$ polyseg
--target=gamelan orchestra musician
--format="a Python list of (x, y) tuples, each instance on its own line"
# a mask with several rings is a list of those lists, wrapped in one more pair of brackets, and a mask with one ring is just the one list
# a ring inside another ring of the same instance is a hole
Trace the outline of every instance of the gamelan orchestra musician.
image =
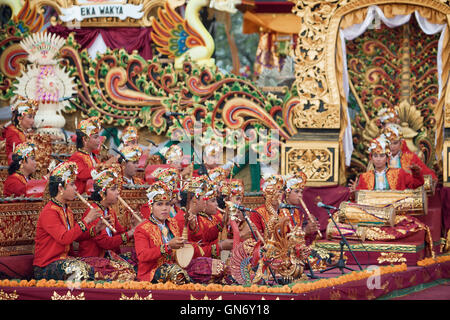
[(29, 142), (24, 142), (15, 146), (14, 152), (12, 155), (12, 161), (9, 166), (8, 171), (9, 175), (7, 179), (5, 180), (3, 193), (5, 197), (13, 196), (17, 197), (26, 195), (27, 185), (30, 181), (32, 176), (36, 171), (36, 165), (35, 154), (36, 150), (35, 145)]
[[(76, 131), (76, 144), (77, 150), (68, 160), (77, 163), (78, 171), (76, 182), (77, 189), (80, 194), (86, 192), (86, 184), (89, 179), (91, 179), (91, 172), (100, 162), (96, 155), (99, 151), (103, 139), (100, 136), (101, 125), (99, 117), (91, 117), (80, 122)], [(105, 164), (109, 164), (113, 163), (117, 161), (117, 157), (112, 157)]]
[(26, 142), (29, 135), (33, 128), (35, 115), (38, 109), (38, 102), (34, 100), (23, 97), (17, 94), (13, 99), (11, 104), (12, 118), (11, 124), (7, 126), (4, 132), (4, 137), (6, 141), (6, 154), (8, 161), (8, 165), (11, 161), (10, 156), (14, 150), (14, 147), (22, 143)]
[(98, 220), (96, 224), (93, 224), (102, 213), (97, 209), (91, 209), (85, 217), (79, 221), (75, 221), (73, 213), (68, 203), (76, 198), (76, 189), (75, 182), (77, 171), (77, 165), (73, 162), (67, 161), (61, 163), (54, 168), (50, 174), (48, 186), (48, 191), (51, 198), (40, 212), (36, 228), (33, 267), (34, 279), (38, 280), (45, 279), (66, 280), (70, 278), (75, 281), (90, 280), (95, 280), (94, 268), (74, 255), (73, 246), (75, 241), (92, 238), (101, 232), (107, 226), (102, 220)]
[(142, 155), (142, 148), (137, 145), (129, 145), (119, 149), (121, 153), (118, 161), (121, 165), (122, 169), (123, 180), (123, 184), (130, 185), (144, 185), (144, 181), (141, 178), (137, 177), (138, 168), (139, 164), (138, 165), (139, 160)]
[[(122, 254), (119, 246), (127, 244), (133, 237), (134, 231), (137, 224), (135, 220), (133, 226), (128, 230), (121, 225), (116, 212), (113, 207), (117, 203), (121, 188), (121, 176), (120, 172), (121, 168), (118, 164), (114, 164), (109, 167), (92, 171), (92, 175), (94, 182), (94, 189), (90, 197), (92, 201), (91, 206), (99, 210), (115, 230), (112, 231), (108, 226), (98, 234), (90, 238), (79, 241), (79, 248), (78, 255), (93, 265), (98, 279), (102, 278), (106, 280), (134, 280), (136, 276), (134, 268), (138, 263), (133, 258), (131, 252)], [(90, 210), (88, 207), (83, 216), (88, 215)], [(89, 226), (97, 223), (99, 219), (95, 219)]]
[[(150, 213), (149, 218), (137, 226), (134, 234), (135, 242), (135, 248), (138, 259), (138, 280), (157, 282), (163, 282), (170, 281), (176, 284), (180, 284), (193, 282), (189, 274), (189, 270), (197, 270), (196, 265), (197, 258), (202, 257), (208, 257), (217, 258), (224, 243), (209, 245), (200, 245), (194, 242), (190, 242), (194, 249), (193, 258), (187, 268), (183, 269), (177, 262), (175, 253), (177, 249), (183, 248), (187, 240), (185, 224), (188, 222), (170, 217), (170, 209), (172, 205), (171, 201), (173, 196), (168, 186), (163, 181), (157, 181), (148, 188), (147, 193)], [(204, 261), (200, 259), (200, 263), (203, 265)], [(214, 272), (221, 272), (215, 269)]]

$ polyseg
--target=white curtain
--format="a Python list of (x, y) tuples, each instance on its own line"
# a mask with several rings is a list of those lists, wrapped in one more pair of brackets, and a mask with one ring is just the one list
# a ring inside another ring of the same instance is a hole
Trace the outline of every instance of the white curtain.
[(96, 38), (95, 40), (90, 47), (87, 48), (87, 50), (89, 54), (92, 59), (95, 59), (97, 53), (102, 54), (106, 52), (107, 48), (102, 36), (101, 33), (99, 33)]
[[(343, 87), (348, 101), (349, 87), (347, 68), (347, 61), (345, 40), (353, 40), (361, 35), (370, 27), (376, 27), (377, 22), (381, 21), (390, 28), (397, 27), (409, 22), (412, 14), (404, 15), (399, 15), (387, 19), (381, 9), (377, 6), (369, 6), (365, 20), (360, 24), (356, 24), (344, 29), (340, 29), (339, 34), (342, 46), (343, 68)], [(442, 51), (445, 28), (446, 24), (435, 24), (431, 23), (425, 18), (420, 15), (418, 11), (414, 11), (415, 17), (422, 31), (428, 35), (439, 33), (441, 33), (438, 45), (438, 54), (437, 58), (439, 97), (440, 98), (442, 90)], [(345, 156), (345, 165), (349, 167), (351, 160), (351, 156), (354, 148), (353, 147), (351, 123), (348, 112), (347, 111), (348, 125), (344, 134), (343, 145)]]

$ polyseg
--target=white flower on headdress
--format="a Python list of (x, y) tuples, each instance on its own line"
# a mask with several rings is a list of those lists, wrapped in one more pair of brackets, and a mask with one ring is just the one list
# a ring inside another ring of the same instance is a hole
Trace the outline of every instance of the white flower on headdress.
[(291, 177), (288, 178), (286, 182), (286, 191), (289, 192), (291, 191), (292, 187), (292, 186), (303, 183), (304, 182), (302, 178), (299, 178), (291, 176)]
[(91, 134), (91, 132), (95, 131), (97, 128), (97, 126), (92, 124), (90, 126), (89, 124), (86, 128), (86, 133), (89, 137)]
[(165, 194), (165, 190), (161, 188), (162, 189), (155, 190), (148, 193), (147, 192), (148, 203), (151, 204), (153, 203), (154, 198), (158, 195), (163, 195)]

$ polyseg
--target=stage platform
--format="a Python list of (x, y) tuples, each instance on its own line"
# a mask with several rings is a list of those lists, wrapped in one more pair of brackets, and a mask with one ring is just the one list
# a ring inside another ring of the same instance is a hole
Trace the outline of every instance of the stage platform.
[[(358, 300), (391, 299), (402, 296), (410, 292), (417, 292), (450, 282), (450, 255), (438, 257), (434, 259), (430, 258), (420, 261), (418, 266), (407, 266), (403, 264), (387, 266), (364, 266), (362, 271), (355, 265), (347, 265), (354, 271), (344, 270), (344, 274), (338, 269), (331, 270), (324, 273), (316, 272), (320, 279), (308, 280), (281, 286), (247, 286), (208, 284), (210, 285), (194, 284), (176, 286), (172, 284), (152, 284), (148, 282), (89, 282), (73, 283), (60, 281), (12, 280), (0, 280), (0, 299), (15, 300)], [(429, 297), (436, 300), (440, 297)]]

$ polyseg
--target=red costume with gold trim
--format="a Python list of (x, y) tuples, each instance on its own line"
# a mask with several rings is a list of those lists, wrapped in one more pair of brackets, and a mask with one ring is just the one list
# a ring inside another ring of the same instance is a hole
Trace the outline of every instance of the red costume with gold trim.
[(421, 168), (423, 175), (431, 175), (433, 180), (437, 180), (437, 177), (434, 171), (429, 168), (419, 157), (418, 155), (410, 151), (406, 152), (402, 150), (401, 153), (400, 158), (401, 168), (405, 170), (409, 170), (407, 169), (412, 165), (410, 164), (415, 164), (419, 166)]
[(25, 196), (26, 194), (27, 181), (25, 177), (21, 174), (17, 172), (14, 173), (8, 176), (4, 183), (4, 187), (3, 194), (5, 197), (16, 196), (16, 197), (21, 196)]
[(26, 134), (20, 129), (13, 125), (9, 125), (5, 130), (4, 134), (6, 142), (5, 147), (6, 154), (8, 161), (9, 165), (12, 161), (9, 156), (15, 150), (13, 150), (15, 145), (16, 146), (22, 143), (26, 142), (27, 138)]
[(271, 215), (264, 204), (261, 206), (255, 209), (256, 212), (251, 212), (250, 217), (250, 219), (254, 224), (257, 228), (261, 235), (264, 235), (266, 225)]
[(82, 221), (75, 222), (72, 210), (68, 206), (64, 212), (63, 206), (51, 200), (46, 205), (42, 210), (38, 218), (35, 237), (35, 248), (33, 264), (35, 266), (44, 267), (57, 260), (65, 259), (73, 255), (73, 242), (89, 238), (91, 233), (88, 229), (87, 224)]
[[(134, 234), (136, 254), (139, 262), (137, 279), (140, 281), (152, 281), (156, 270), (165, 263), (175, 263), (174, 250), (169, 249), (167, 245), (164, 244), (161, 230), (155, 223), (149, 220), (146, 220), (137, 227)], [(206, 256), (219, 256), (219, 248), (216, 244), (200, 247), (194, 243), (194, 258)], [(166, 225), (172, 234), (176, 237), (181, 237), (184, 225), (181, 221), (174, 218), (168, 218), (166, 221)]]
[[(404, 170), (400, 168), (388, 168), (386, 171), (386, 178), (388, 182), (390, 190), (397, 190), (414, 189), (422, 186), (424, 182), (423, 175), (421, 172), (416, 175), (412, 175), (408, 173)], [(374, 170), (370, 170), (370, 171), (363, 173), (359, 176), (358, 183), (355, 190), (375, 190), (375, 175)]]
[(218, 237), (223, 228), (223, 215), (219, 212), (213, 215), (209, 215), (204, 212), (197, 214), (197, 223), (196, 230), (189, 230), (189, 235), (188, 237), (189, 241), (193, 241), (196, 242), (201, 240), (203, 243), (207, 244), (217, 240)]
[[(78, 168), (77, 178), (76, 179), (75, 184), (79, 193), (83, 194), (86, 190), (86, 184), (88, 180), (92, 178), (91, 172), (95, 167), (98, 162), (97, 158), (94, 154), (90, 155), (84, 151), (79, 150), (72, 155), (67, 161), (72, 161), (76, 163)], [(95, 163), (93, 162), (92, 158), (94, 159)]]
[[(107, 208), (107, 214), (112, 217), (114, 222), (113, 227), (118, 231), (111, 236), (109, 236), (105, 228), (101, 233), (92, 238), (85, 240), (79, 242), (79, 250), (78, 255), (81, 257), (99, 257), (104, 258), (107, 250), (111, 250), (120, 255), (120, 245), (125, 244), (130, 240), (126, 232), (127, 231), (120, 223), (117, 217), (115, 210), (111, 208)], [(104, 208), (100, 206), (96, 203), (92, 203), (93, 208), (100, 208), (101, 211), (104, 212)], [(100, 218), (98, 218), (89, 225), (91, 226), (95, 226)], [(83, 218), (88, 214), (91, 209), (87, 209), (83, 215)]]

